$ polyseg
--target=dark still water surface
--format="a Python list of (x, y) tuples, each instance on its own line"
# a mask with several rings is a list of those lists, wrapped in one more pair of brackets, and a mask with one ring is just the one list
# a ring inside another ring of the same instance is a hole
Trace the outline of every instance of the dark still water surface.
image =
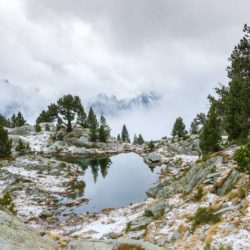
[(65, 161), (78, 164), (84, 171), (86, 173), (78, 178), (78, 182), (84, 181), (86, 185), (84, 188), (80, 188), (81, 192), (78, 193), (77, 197), (66, 197), (62, 198), (62, 202), (69, 202), (82, 197), (89, 199), (88, 203), (84, 203), (77, 207), (74, 207), (74, 211), (77, 215), (82, 212), (97, 212), (104, 208), (115, 208), (124, 206), (133, 203), (143, 201), (146, 197), (145, 193), (157, 180), (159, 176), (160, 167), (158, 167), (151, 169), (146, 165), (141, 157), (134, 153), (125, 153), (107, 158), (72, 158), (62, 159)]

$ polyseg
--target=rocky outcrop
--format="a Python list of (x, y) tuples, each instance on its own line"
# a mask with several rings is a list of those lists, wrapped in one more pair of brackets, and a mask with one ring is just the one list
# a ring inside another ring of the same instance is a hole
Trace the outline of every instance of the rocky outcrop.
[(121, 244), (131, 244), (135, 245), (140, 246), (146, 250), (162, 250), (162, 248), (154, 245), (148, 242), (146, 242), (142, 240), (122, 239), (117, 240), (99, 241), (95, 241), (76, 239), (78, 240), (71, 240), (67, 246), (67, 250), (112, 250), (114, 249)]
[(34, 126), (29, 125), (25, 125), (21, 127), (9, 128), (7, 128), (9, 134), (16, 135), (22, 135), (20, 136), (29, 135), (31, 133), (35, 132), (35, 130)]
[(152, 163), (159, 162), (161, 161), (161, 155), (157, 152), (152, 152), (147, 155), (147, 160), (150, 162), (154, 162)]
[(153, 217), (143, 216), (141, 216), (137, 218), (128, 223), (127, 227), (127, 231), (138, 231), (146, 228), (154, 219)]
[(165, 202), (163, 201), (159, 201), (154, 204), (153, 204), (146, 209), (145, 208), (145, 212), (144, 215), (150, 217), (154, 217), (155, 219), (159, 218), (163, 215), (166, 208), (168, 209)]
[(43, 238), (31, 228), (23, 223), (13, 216), (5, 212), (0, 210), (0, 249), (21, 250), (52, 250), (56, 249), (56, 245), (54, 241), (47, 239)]
[[(179, 179), (175, 180), (175, 177), (171, 177), (167, 178), (161, 182), (150, 188), (146, 193), (150, 197), (168, 198), (170, 196), (180, 192), (188, 193), (191, 192), (196, 185), (202, 183), (209, 183), (214, 185), (214, 188), (219, 195), (223, 195), (229, 191), (237, 181), (238, 176), (238, 172), (236, 170), (232, 170), (226, 177), (223, 182), (216, 182), (221, 176), (225, 170), (225, 168), (231, 168), (223, 163), (224, 160), (222, 156), (215, 156), (205, 162), (200, 162), (196, 163), (183, 175)], [(232, 164), (231, 162), (227, 164)]]

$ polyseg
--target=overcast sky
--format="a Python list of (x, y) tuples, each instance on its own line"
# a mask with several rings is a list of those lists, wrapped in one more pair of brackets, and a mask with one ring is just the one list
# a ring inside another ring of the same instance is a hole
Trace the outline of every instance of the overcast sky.
[[(13, 84), (28, 91), (32, 89), (40, 93), (38, 98), (30, 100), (31, 106), (40, 102), (44, 104), (48, 100), (54, 100), (63, 94), (70, 93), (80, 95), (84, 100), (101, 92), (109, 94), (114, 94), (122, 98), (131, 97), (141, 92), (153, 90), (163, 95), (165, 101), (160, 110), (167, 113), (162, 117), (163, 129), (167, 126), (164, 122), (169, 118), (169, 124), (175, 116), (181, 115), (188, 121), (199, 111), (204, 111), (207, 106), (206, 97), (218, 83), (227, 83), (226, 71), (227, 61), (233, 48), (242, 36), (243, 23), (250, 23), (250, 0), (244, 0), (142, 0), (11, 0), (0, 0), (0, 79), (7, 79)], [(9, 93), (4, 93), (5, 89), (1, 86), (1, 95), (12, 97)], [(0, 102), (3, 106), (3, 98)]]

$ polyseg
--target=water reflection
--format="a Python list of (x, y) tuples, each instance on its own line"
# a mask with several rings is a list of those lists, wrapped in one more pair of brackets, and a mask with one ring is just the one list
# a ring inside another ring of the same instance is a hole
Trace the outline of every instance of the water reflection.
[(90, 168), (92, 173), (94, 182), (96, 183), (97, 181), (98, 176), (101, 174), (101, 175), (104, 179), (107, 175), (108, 174), (108, 170), (112, 164), (112, 160), (108, 157), (100, 158), (88, 158), (70, 157), (60, 157), (59, 159), (67, 162), (76, 164), (81, 167), (81, 168), (84, 172), (85, 173), (88, 168)]
[(154, 167), (154, 168), (147, 166), (141, 157), (134, 153), (129, 153), (125, 154), (122, 154), (110, 157), (102, 157), (88, 158), (76, 157), (58, 158), (61, 160), (71, 163), (77, 164), (83, 170), (83, 174), (80, 175), (76, 181), (72, 183), (69, 189), (72, 194), (71, 194), (61, 199), (63, 203), (72, 202), (79, 200), (88, 200), (88, 203), (85, 202), (74, 208), (74, 213), (78, 214), (82, 212), (97, 212), (104, 208), (119, 207), (132, 203), (142, 201), (146, 198), (145, 192), (153, 183), (157, 181), (160, 167)]

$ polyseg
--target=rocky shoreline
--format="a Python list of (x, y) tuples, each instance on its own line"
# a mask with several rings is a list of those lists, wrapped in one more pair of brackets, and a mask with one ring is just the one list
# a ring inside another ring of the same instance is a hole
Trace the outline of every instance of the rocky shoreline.
[[(211, 242), (214, 247), (223, 244), (229, 244), (235, 249), (241, 249), (245, 250), (250, 243), (250, 197), (247, 177), (243, 174), (239, 174), (235, 169), (235, 162), (231, 159), (237, 147), (232, 147), (212, 155), (206, 160), (200, 160), (199, 140), (193, 136), (184, 141), (168, 139), (163, 139), (154, 143), (154, 149), (150, 150), (146, 144), (141, 146), (124, 143), (119, 143), (112, 139), (106, 144), (99, 143), (92, 149), (87, 137), (87, 131), (77, 129), (65, 138), (58, 135), (51, 124), (51, 131), (43, 131), (37, 134), (31, 126), (9, 130), (9, 134), (14, 143), (21, 139), (29, 143), (32, 150), (32, 154), (19, 155), (13, 151), (14, 159), (0, 161), (0, 193), (7, 191), (11, 193), (17, 214), (21, 220), (37, 230), (45, 237), (52, 239), (51, 250), (59, 246), (63, 249), (96, 249), (112, 249), (116, 243), (130, 239), (134, 242), (139, 241), (147, 249), (203, 249), (207, 242)], [(88, 201), (83, 199), (79, 200), (76, 194), (83, 191), (85, 183), (77, 179), (82, 170), (75, 164), (67, 163), (57, 159), (55, 155), (66, 156), (113, 155), (126, 152), (134, 152), (140, 155), (149, 166), (161, 165), (162, 169), (157, 183), (146, 192), (149, 198), (145, 202), (139, 203), (116, 209), (108, 208), (93, 214), (74, 214), (72, 207)], [(213, 215), (218, 213), (220, 220), (216, 223), (200, 223), (194, 228), (195, 215), (199, 208), (211, 209)], [(60, 197), (70, 195), (75, 198), (74, 202), (59, 205)], [(63, 215), (63, 220), (57, 219)], [(42, 247), (36, 249), (51, 249)], [(3, 228), (0, 224), (0, 233)], [(2, 215), (7, 217), (11, 215)]]

